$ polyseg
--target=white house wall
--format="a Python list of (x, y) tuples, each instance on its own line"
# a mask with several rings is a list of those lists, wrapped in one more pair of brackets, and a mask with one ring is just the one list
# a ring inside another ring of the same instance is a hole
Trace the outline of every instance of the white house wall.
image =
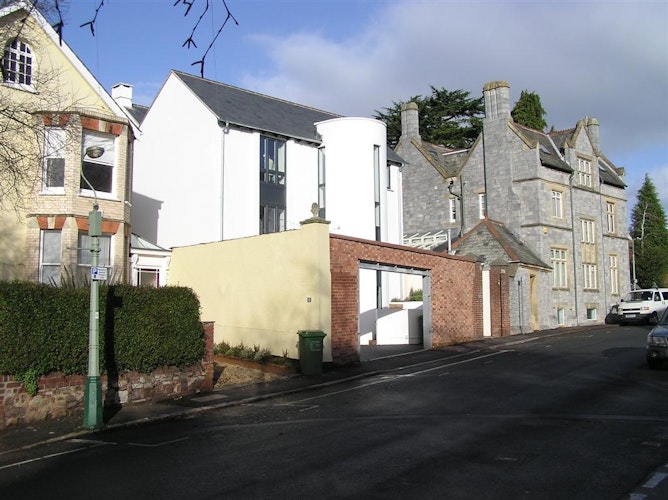
[(158, 213), (135, 206), (133, 213), (133, 226), (137, 234), (165, 248), (199, 242), (218, 240), (220, 224), (220, 170), (221, 130), (216, 119), (174, 75), (170, 75), (159, 95), (147, 114), (142, 126), (144, 133), (135, 148), (134, 192), (142, 196), (134, 201), (140, 204), (145, 196), (160, 207)]
[(387, 185), (386, 170), (386, 129), (385, 124), (377, 120), (365, 118), (340, 118), (316, 123), (317, 130), (321, 134), (325, 148), (326, 180), (326, 217), (331, 223), (331, 232), (361, 238), (375, 240), (374, 183), (374, 146), (380, 146), (379, 153), (381, 196), (381, 240), (386, 241), (387, 211), (387, 193), (383, 187)]

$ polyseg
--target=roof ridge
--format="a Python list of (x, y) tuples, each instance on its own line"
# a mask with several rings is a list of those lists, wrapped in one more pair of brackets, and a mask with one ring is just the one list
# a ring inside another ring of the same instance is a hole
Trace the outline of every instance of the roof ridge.
[(172, 69), (171, 71), (177, 75), (197, 79), (220, 86), (239, 91), (256, 96), (265, 98), (302, 108), (308, 110), (331, 115), (335, 117), (344, 117), (344, 115), (309, 106), (292, 101), (265, 94), (222, 82), (190, 74), (183, 71)]

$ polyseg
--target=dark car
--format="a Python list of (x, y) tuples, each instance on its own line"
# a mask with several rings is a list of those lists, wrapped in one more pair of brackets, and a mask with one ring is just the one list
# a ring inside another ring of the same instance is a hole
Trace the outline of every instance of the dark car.
[(668, 308), (661, 316), (658, 322), (649, 333), (647, 337), (647, 362), (650, 369), (655, 369), (662, 366), (668, 358)]

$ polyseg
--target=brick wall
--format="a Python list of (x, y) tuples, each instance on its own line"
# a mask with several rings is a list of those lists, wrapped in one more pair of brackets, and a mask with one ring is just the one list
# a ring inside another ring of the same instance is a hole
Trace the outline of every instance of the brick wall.
[[(0, 429), (16, 425), (83, 414), (84, 402), (84, 393), (87, 377), (83, 375), (66, 376), (60, 373), (52, 373), (39, 379), (37, 395), (33, 396), (29, 395), (24, 386), (10, 376), (0, 376)], [(106, 374), (102, 376), (103, 401), (107, 404), (119, 404), (124, 405), (147, 401), (154, 401), (213, 389), (213, 348), (214, 322), (204, 322), (206, 350), (203, 361), (188, 367), (162, 367), (149, 374), (134, 372), (125, 372), (118, 375), (118, 379), (113, 381), (112, 388), (113, 392), (108, 390), (108, 381)]]
[[(336, 235), (330, 235), (331, 300), (332, 306), (332, 355), (334, 364), (349, 364), (359, 362), (358, 318), (358, 297), (359, 293), (358, 266), (361, 261), (430, 271), (431, 282), (432, 342), (434, 348), (482, 337), (482, 265), (469, 258), (384, 243), (358, 239)], [(500, 301), (492, 302), (493, 309), (499, 306)], [(507, 280), (504, 288), (507, 294)], [(497, 325), (499, 333), (501, 328)]]

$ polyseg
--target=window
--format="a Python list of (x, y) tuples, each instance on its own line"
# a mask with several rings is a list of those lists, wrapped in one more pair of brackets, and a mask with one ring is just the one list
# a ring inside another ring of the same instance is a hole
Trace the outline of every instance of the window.
[(597, 318), (597, 309), (594, 307), (587, 307), (586, 312), (587, 321), (588, 320), (596, 320)]
[(285, 155), (285, 141), (263, 136), (260, 140), (260, 181), (272, 184), (285, 185)]
[(137, 277), (136, 282), (137, 286), (159, 287), (160, 283), (159, 279), (160, 273), (158, 269), (146, 268), (138, 268), (136, 271), (136, 275)]
[(594, 221), (582, 219), (581, 222), (582, 235), (581, 244), (581, 248), (583, 267), (583, 287), (586, 289), (597, 289), (597, 264), (595, 226)]
[(619, 272), (618, 255), (609, 255), (610, 280), (611, 290), (611, 294), (619, 294)]
[(286, 209), (274, 206), (260, 206), (260, 234), (266, 234), (278, 232), (285, 230), (285, 210)]
[(450, 198), (449, 201), (449, 222), (453, 223), (457, 221), (457, 199), (455, 198)]
[(553, 190), (551, 191), (552, 207), (552, 217), (560, 219), (563, 218), (563, 212), (562, 191)]
[(267, 234), (286, 230), (286, 142), (282, 140), (265, 136), (260, 136), (260, 193), (259, 230), (260, 234)]
[[(80, 181), (80, 188), (82, 192), (94, 190), (97, 193), (113, 193), (113, 183), (115, 159), (115, 145), (114, 136), (85, 130), (83, 138), (82, 161), (82, 175)], [(104, 152), (100, 158), (92, 158), (86, 154), (86, 150), (93, 146), (98, 146), (103, 148)]]
[(564, 308), (558, 308), (557, 311), (557, 323), (560, 327), (561, 326), (565, 325), (565, 312)]
[(381, 237), (381, 215), (380, 174), (380, 146), (374, 145), (373, 150), (374, 172), (374, 199), (375, 221), (375, 237), (376, 241), (380, 241)]
[(45, 130), (43, 178), (43, 191), (58, 191), (63, 192), (64, 187), (65, 167), (65, 145), (66, 139), (65, 130), (61, 128), (54, 128), (50, 127)]
[(483, 219), (486, 217), (487, 213), (486, 199), (486, 195), (485, 193), (482, 193), (478, 194), (478, 199), (479, 219)]
[[(92, 244), (91, 237), (86, 233), (79, 233), (78, 240), (78, 266), (92, 266), (92, 254), (91, 250)], [(98, 267), (111, 267), (111, 236), (107, 235), (103, 235), (98, 237), (100, 251), (98, 257)]]
[(608, 233), (613, 234), (616, 232), (615, 219), (615, 204), (611, 202), (606, 202), (607, 227)]
[(39, 282), (56, 285), (60, 285), (61, 257), (61, 231), (57, 230), (42, 230), (40, 237), (40, 254), (39, 277)]
[(28, 86), (32, 86), (32, 52), (27, 44), (16, 38), (7, 43), (4, 49), (4, 53), (2, 63), (2, 75), (4, 83), (11, 83)]
[(591, 162), (581, 158), (577, 158), (577, 163), (578, 181), (579, 185), (587, 187), (592, 187), (592, 177)]
[(325, 220), (326, 216), (326, 180), (325, 173), (326, 175), (325, 156), (325, 148), (323, 147), (318, 149), (318, 195), (319, 217)]
[(392, 190), (392, 172), (391, 165), (388, 164), (386, 167), (387, 185), (387, 190)]
[(567, 254), (565, 249), (553, 248), (551, 250), (552, 280), (552, 288), (568, 288), (567, 273)]

